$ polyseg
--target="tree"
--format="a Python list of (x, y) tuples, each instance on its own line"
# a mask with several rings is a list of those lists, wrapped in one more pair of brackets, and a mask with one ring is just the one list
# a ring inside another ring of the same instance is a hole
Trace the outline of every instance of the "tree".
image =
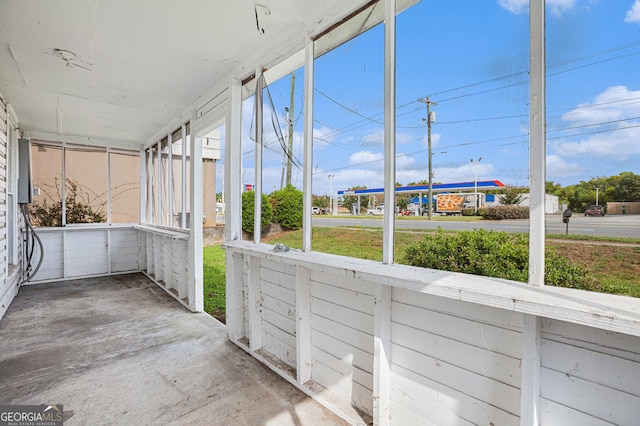
[(505, 205), (518, 205), (523, 200), (523, 196), (521, 194), (521, 188), (516, 187), (512, 186), (506, 186), (503, 191), (503, 195), (499, 197), (500, 204)]
[(612, 188), (611, 195), (613, 199), (608, 201), (624, 201), (629, 202), (636, 201), (640, 201), (640, 175), (637, 175), (631, 172), (623, 172), (616, 176), (609, 178)]
[[(350, 195), (343, 196), (343, 206), (351, 207), (353, 205), (358, 203), (358, 196)], [(360, 205), (362, 212), (369, 207), (369, 197), (360, 197)], [(360, 189), (367, 189), (367, 186), (354, 186), (350, 188), (349, 187), (348, 191), (354, 191)]]
[(562, 186), (559, 184), (557, 184), (552, 181), (546, 181), (545, 184), (545, 192), (548, 194), (556, 195), (560, 197), (562, 193)]

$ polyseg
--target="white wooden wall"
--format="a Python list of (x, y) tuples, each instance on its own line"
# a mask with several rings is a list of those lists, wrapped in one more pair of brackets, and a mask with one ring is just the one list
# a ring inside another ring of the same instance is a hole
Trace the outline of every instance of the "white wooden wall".
[(9, 281), (6, 265), (7, 253), (7, 173), (6, 165), (7, 163), (8, 119), (8, 111), (4, 100), (0, 95), (0, 319), (4, 314), (17, 293), (17, 284)]
[(36, 283), (93, 276), (137, 272), (142, 272), (177, 300), (191, 310), (196, 310), (195, 304), (196, 292), (195, 287), (189, 284), (188, 264), (189, 258), (189, 233), (167, 230), (157, 227), (134, 225), (77, 225), (61, 228), (38, 228), (37, 231), (44, 245), (44, 262), (30, 283)]
[(138, 255), (138, 231), (131, 226), (74, 225), (61, 228), (36, 228), (36, 232), (42, 241), (44, 248), (44, 256), (42, 265), (30, 283), (119, 273), (140, 271)]
[[(557, 288), (536, 288), (503, 280), (393, 265), (323, 254), (297, 252), (275, 253), (269, 245), (240, 242), (227, 242), (227, 265), (240, 268), (227, 274), (227, 323), (231, 340), (304, 391), (353, 423), (365, 423), (371, 420), (352, 409), (374, 416), (374, 424), (520, 425), (524, 314), (542, 318), (540, 421), (546, 425), (591, 424), (636, 424), (640, 414), (640, 300)], [(385, 337), (378, 330), (389, 330), (389, 363), (385, 366), (374, 342)], [(376, 296), (376, 287), (390, 288), (389, 315), (380, 314), (384, 301)], [(382, 398), (383, 409), (378, 411), (374, 407), (376, 383)]]
[(193, 287), (189, 285), (188, 263), (189, 255), (189, 232), (172, 231), (150, 226), (135, 226), (139, 233), (139, 261), (142, 272), (177, 300), (191, 310), (195, 310), (194, 301), (195, 296)]

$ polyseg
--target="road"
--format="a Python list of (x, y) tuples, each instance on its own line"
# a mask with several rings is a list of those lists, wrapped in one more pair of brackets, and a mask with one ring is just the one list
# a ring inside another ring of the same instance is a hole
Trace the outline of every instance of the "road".
[[(640, 215), (616, 215), (601, 217), (585, 217), (579, 213), (570, 218), (569, 227), (569, 234), (576, 234), (594, 236), (640, 238)], [(529, 220), (480, 221), (468, 222), (440, 221), (435, 220), (431, 221), (425, 220), (396, 220), (396, 229), (434, 229), (440, 227), (446, 230), (469, 230), (479, 228), (490, 230), (513, 232), (528, 232)], [(314, 226), (348, 226), (381, 227), (382, 223), (381, 217), (369, 218), (371, 217), (348, 218), (337, 216), (314, 216), (312, 222)], [(553, 234), (565, 234), (566, 226), (562, 221), (562, 215), (546, 215), (546, 232)]]

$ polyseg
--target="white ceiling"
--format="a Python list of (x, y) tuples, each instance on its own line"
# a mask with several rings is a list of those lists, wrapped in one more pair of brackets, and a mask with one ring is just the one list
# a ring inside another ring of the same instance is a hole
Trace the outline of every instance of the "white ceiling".
[[(303, 48), (306, 35), (316, 35), (369, 0), (261, 0), (257, 3), (249, 0), (24, 0), (15, 1), (0, 0), (0, 93), (10, 104), (18, 116), (20, 128), (32, 136), (52, 140), (63, 140), (138, 149), (169, 123), (185, 115), (205, 92), (234, 78), (246, 78), (259, 66), (272, 66)], [(73, 52), (76, 58), (68, 64), (55, 54), (55, 48)]]

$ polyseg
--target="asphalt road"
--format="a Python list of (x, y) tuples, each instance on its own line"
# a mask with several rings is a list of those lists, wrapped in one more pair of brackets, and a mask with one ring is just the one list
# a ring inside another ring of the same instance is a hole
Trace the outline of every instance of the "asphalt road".
[[(569, 234), (618, 237), (640, 238), (640, 215), (614, 215), (602, 217), (585, 217), (581, 214), (575, 214), (569, 221)], [(513, 232), (528, 232), (529, 220), (480, 221), (468, 222), (444, 221), (433, 220), (429, 222), (426, 218), (422, 220), (396, 220), (396, 229), (434, 229), (441, 227), (446, 230), (469, 230), (479, 228), (490, 230)], [(314, 216), (312, 222), (314, 226), (349, 226), (382, 227), (382, 217), (353, 217), (347, 218), (339, 216)], [(562, 221), (562, 215), (546, 215), (546, 234), (565, 234), (566, 226)]]

